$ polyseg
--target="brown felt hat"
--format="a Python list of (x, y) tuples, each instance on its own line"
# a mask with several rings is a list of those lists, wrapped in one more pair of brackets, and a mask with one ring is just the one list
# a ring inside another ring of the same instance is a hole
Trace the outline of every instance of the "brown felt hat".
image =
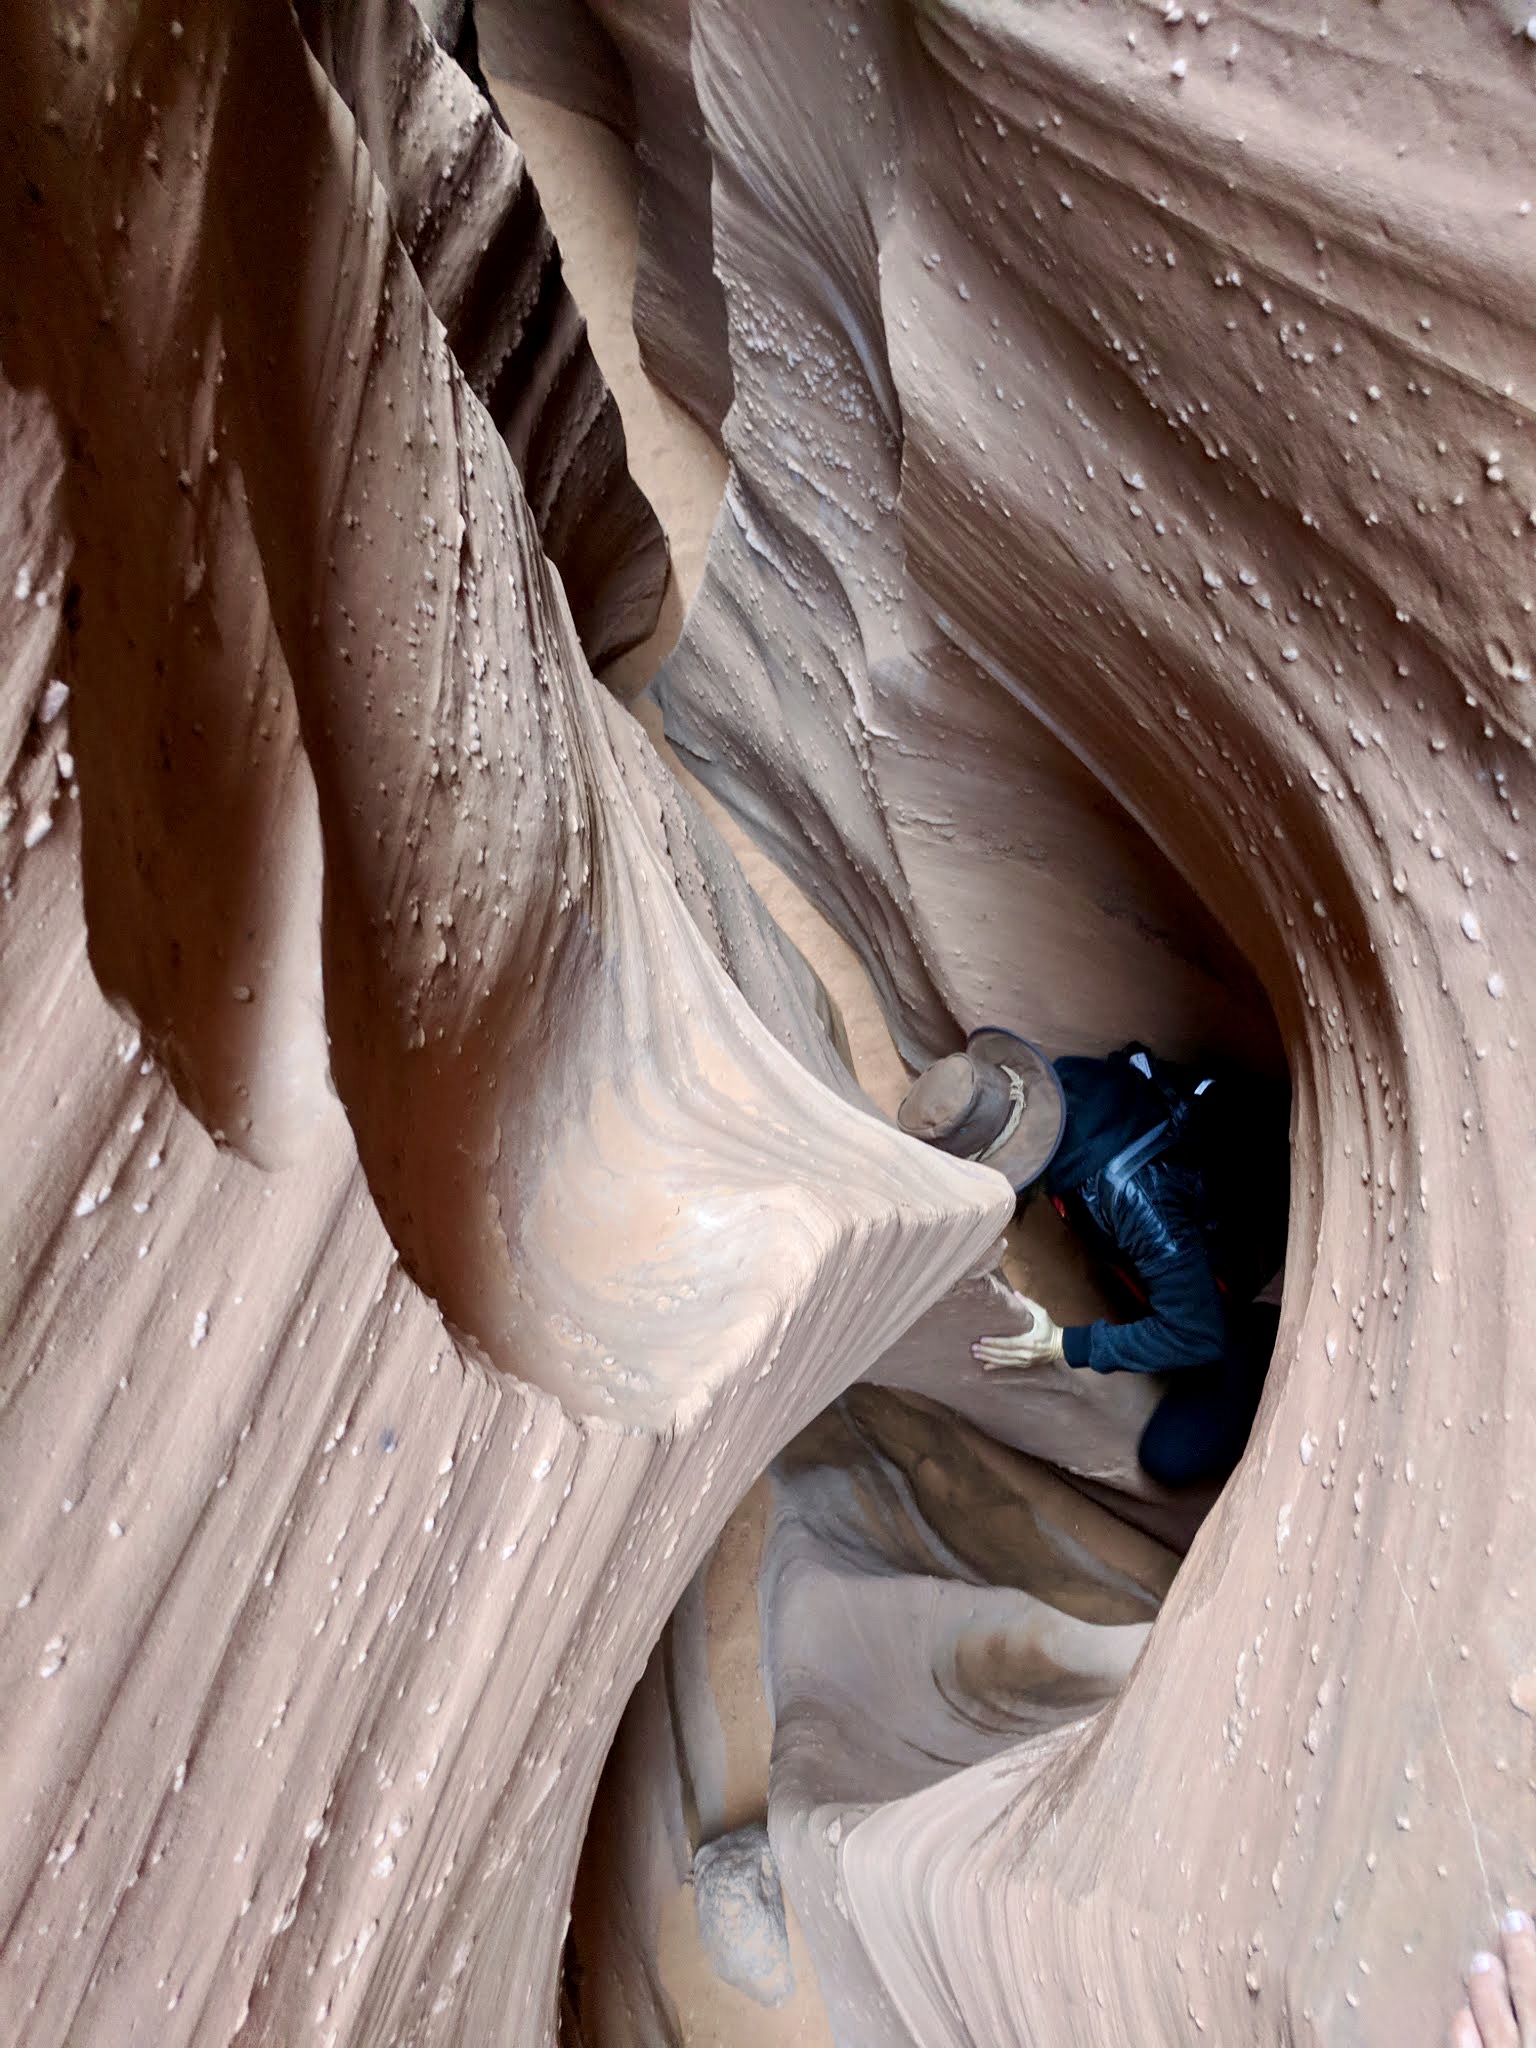
[(909, 1090), (896, 1115), (901, 1129), (954, 1156), (987, 1163), (1006, 1176), (1018, 1192), (1029, 1186), (1046, 1170), (1060, 1143), (1065, 1125), (1065, 1098), (1053, 1067), (1040, 1048), (1004, 1029), (988, 1028), (971, 1033), (963, 1052), (950, 1055), (926, 1069)]

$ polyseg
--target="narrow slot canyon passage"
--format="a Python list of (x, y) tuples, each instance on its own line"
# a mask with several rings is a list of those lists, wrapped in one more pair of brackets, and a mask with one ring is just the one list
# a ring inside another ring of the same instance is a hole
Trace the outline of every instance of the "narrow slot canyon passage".
[[(848, 1989), (829, 2014), (795, 1898), (819, 1915), (842, 1910), (816, 1854), (856, 1815), (1097, 1711), (1119, 1690), (1216, 1487), (1132, 1493), (1032, 1458), (1028, 1395), (1010, 1441), (945, 1406), (944, 1373), (919, 1354), (911, 1387), (858, 1385), (792, 1441), (739, 1503), (667, 1625), (620, 1727), (597, 1796), (576, 1889), (565, 1973), (566, 2048), (664, 2038), (689, 2048), (831, 2048)], [(628, 147), (599, 122), (494, 78), (493, 93), (528, 161), (598, 362), (623, 415), (631, 469), (655, 507), (672, 549), (672, 577), (658, 630), (608, 671), (665, 761), (731, 846), (753, 888), (829, 994), (840, 1044), (863, 1095), (893, 1120), (913, 1077), (894, 1045), (874, 987), (849, 945), (669, 748), (649, 683), (672, 650), (696, 593), (727, 475), (715, 442), (645, 376), (628, 315), (637, 259), (634, 166)], [(1113, 1306), (1081, 1240), (1043, 1199), (1010, 1222), (999, 1272), (1018, 1294), (1048, 1298), (1064, 1321), (1087, 1323)], [(1130, 1464), (1146, 1404), (1132, 1400), (1105, 1439)], [(1007, 1389), (981, 1393), (981, 1413), (994, 1430), (1009, 1406)], [(1090, 1019), (1085, 1036), (1095, 1043), (1114, 1020)], [(1269, 1031), (1252, 1050), (1259, 1061), (1275, 1057)], [(791, 1857), (792, 1883), (775, 1860), (781, 1844)], [(876, 2004), (861, 2023), (886, 2025)]]
[(998, 0), (21, 0), (0, 82), (0, 1080), (9, 1172), (0, 1261), (0, 2003), (20, 2048), (1173, 2048), (1487, 2048), (1536, 1975), (1536, 1473), (1532, 767), (1536, 754), (1536, 201), (1527, 148), (1536, 36), (1514, 1), (1389, 0), (1332, 11)]

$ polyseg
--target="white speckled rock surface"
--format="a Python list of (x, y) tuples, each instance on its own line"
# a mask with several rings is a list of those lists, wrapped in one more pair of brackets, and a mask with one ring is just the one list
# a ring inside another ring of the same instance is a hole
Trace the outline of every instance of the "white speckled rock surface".
[[(647, 1671), (613, 1761), (651, 1801), (636, 1841), (685, 1866), (684, 1760), (718, 1831), (747, 1820), (709, 1777), (708, 1672), (657, 1698), (661, 1627), (762, 1466), (864, 1373), (846, 1407), (880, 1451), (817, 1480), (804, 1437), (779, 1470), (764, 1589), (776, 1748), (769, 1810), (797, 1985), (817, 1980), (847, 2048), (1142, 2048), (1161, 2042), (1389, 2048), (1433, 2034), (1504, 1903), (1535, 1891), (1530, 1345), (1536, 1205), (1529, 1026), (1533, 603), (1531, 46), (1515, 11), (1390, 0), (1331, 13), (989, 0), (705, 0), (665, 14), (656, 93), (625, 108), (653, 190), (688, 194), (688, 257), (652, 232), (646, 290), (684, 337), (700, 282), (699, 117), (713, 164), (712, 247), (730, 317), (730, 484), (703, 592), (660, 691), (684, 755), (861, 951), (909, 1053), (995, 1014), (1063, 1048), (1126, 1038), (1286, 1052), (1296, 1089), (1293, 1219), (1282, 1337), (1252, 1446), (1172, 1582), (1159, 1548), (956, 1426), (930, 1469), (923, 1394), (1106, 1489), (1135, 1484), (1118, 1388), (1009, 1410), (953, 1357), (1008, 1203), (997, 1177), (920, 1152), (867, 1112), (826, 1041), (824, 995), (622, 708), (593, 684), (506, 446), (446, 342), (354, 122), (283, 10), (145, 1), (20, 12), (0, 77), (0, 1037), (10, 1182), (0, 1287), (2, 2002), (26, 2043), (547, 2043), (556, 2033), (559, 1957), (589, 1805), (626, 1697)], [(616, 1967), (597, 2043), (668, 2043), (654, 1872), (600, 1813)], [(1074, 1612), (1060, 1559), (1135, 1554), (1135, 1615)], [(972, 1509), (993, 1497), (1040, 1503), (1016, 1582)], [(651, 353), (708, 419), (720, 368), (704, 342)]]
[(627, 469), (623, 426), (588, 347), (585, 321), (565, 285), (559, 251), (519, 148), (500, 124), (493, 102), (435, 42), (410, 0), (306, 0), (298, 15), (312, 49), (352, 114), (388, 201), (392, 220), (461, 370), (508, 443), (545, 552), (559, 573), (588, 660), (599, 670), (645, 637), (656, 623), (667, 578), (667, 545), (656, 517)]
[[(733, 477), (702, 600), (662, 689), (683, 752), (855, 937), (920, 1043), (989, 1008), (1054, 1043), (1218, 1035), (1230, 1023), (1127, 904), (1177, 899), (1155, 863), (1105, 891), (1126, 827), (1016, 795), (1036, 783), (1043, 725), (1125, 804), (1263, 978), (1297, 1085), (1292, 1244), (1278, 1361), (1247, 1461), (1203, 1529), (1124, 1695), (1098, 1719), (887, 1806), (844, 1838), (840, 1867), (857, 1936), (912, 2035), (923, 2042), (1402, 2042), (1442, 2023), (1465, 1955), (1532, 1886), (1529, 1300), (1533, 1216), (1527, 853), (1533, 636), (1530, 324), (1536, 221), (1522, 144), (1536, 59), (1514, 15), (1399, 4), (1322, 16), (1071, 4), (787, 7), (699, 0), (693, 64), (716, 161), (715, 240), (734, 324)], [(1037, 868), (1017, 856), (1022, 832), (1061, 829)]]
[(733, 326), (732, 482), (701, 599), (660, 690), (682, 755), (794, 873), (867, 958), (908, 1049), (931, 1049), (990, 1010), (1058, 1045), (1253, 1037), (1251, 996), (1187, 911), (1192, 888), (1260, 977), (1296, 1083), (1293, 1234), (1278, 1363), (1247, 1461), (1205, 1525), (1126, 1691), (1098, 1718), (884, 1807), (845, 1836), (840, 1866), (859, 1946), (921, 2042), (1402, 2042), (1442, 2024), (1465, 1956), (1532, 1886), (1530, 1403), (1523, 1397), (1533, 1225), (1527, 853), (1536, 470), (1527, 454), (1535, 203), (1523, 148), (1535, 58), (1516, 11), (1402, 4), (1320, 13), (1047, 4), (786, 5), (696, 0), (691, 63), (715, 161), (713, 236)]
[[(444, 345), (350, 122), (283, 13), (146, 6), (17, 31), (5, 77), (5, 560), (4, 1036), (10, 1167), (4, 1321), (4, 2005), (28, 2041), (391, 2041), (542, 2040), (585, 1815), (612, 1726), (676, 1595), (762, 1460), (905, 1327), (995, 1235), (1007, 1194), (984, 1170), (945, 1169), (809, 1076), (732, 988), (636, 803), (657, 801), (614, 751), (611, 704), (588, 676), (504, 446)], [(284, 147), (250, 173), (274, 106)], [(223, 1104), (218, 1145), (191, 1105)]]

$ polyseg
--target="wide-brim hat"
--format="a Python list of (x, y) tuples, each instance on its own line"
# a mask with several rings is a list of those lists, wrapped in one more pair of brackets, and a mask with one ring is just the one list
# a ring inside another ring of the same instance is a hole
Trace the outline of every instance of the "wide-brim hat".
[(918, 1077), (897, 1111), (900, 1128), (954, 1156), (986, 1163), (1004, 1175), (1019, 1193), (1042, 1176), (1061, 1144), (1067, 1110), (1061, 1083), (1041, 1048), (1007, 1030), (991, 1027), (971, 1032), (964, 1050), (932, 1065)]

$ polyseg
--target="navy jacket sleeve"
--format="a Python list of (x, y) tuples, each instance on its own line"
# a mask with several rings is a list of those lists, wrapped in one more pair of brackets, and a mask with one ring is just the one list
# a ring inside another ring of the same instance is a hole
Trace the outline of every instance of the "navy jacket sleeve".
[(1120, 1249), (1135, 1268), (1148, 1297), (1148, 1313), (1121, 1325), (1104, 1320), (1068, 1328), (1063, 1334), (1066, 1363), (1099, 1371), (1165, 1371), (1213, 1363), (1221, 1357), (1226, 1347), (1225, 1313), (1184, 1175), (1164, 1170), (1155, 1174), (1156, 1201), (1137, 1179), (1120, 1192), (1113, 1207), (1114, 1234)]

